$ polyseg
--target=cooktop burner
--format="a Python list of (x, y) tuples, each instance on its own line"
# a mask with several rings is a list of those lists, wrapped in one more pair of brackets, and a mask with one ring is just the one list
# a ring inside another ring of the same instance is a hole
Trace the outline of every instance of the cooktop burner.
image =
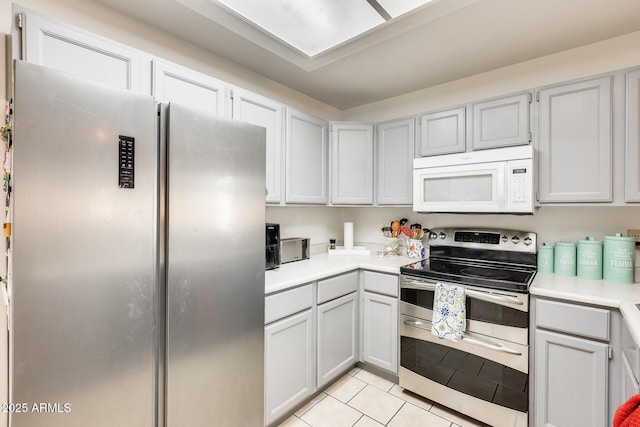
[(486, 269), (478, 267), (469, 267), (460, 269), (460, 274), (471, 277), (477, 277), (495, 279), (502, 280), (506, 280), (510, 279), (511, 275), (509, 272), (502, 270), (496, 270)]
[(537, 269), (536, 233), (510, 230), (456, 228), (439, 228), (430, 230), (428, 236), (429, 258), (401, 267), (401, 273), (437, 281), (496, 289), (523, 293), (527, 293)]
[(423, 260), (401, 267), (401, 273), (415, 275), (437, 281), (443, 281), (449, 283), (455, 283), (524, 293), (528, 293), (528, 288), (536, 272), (535, 268), (497, 263), (486, 263), (457, 260), (432, 259)]

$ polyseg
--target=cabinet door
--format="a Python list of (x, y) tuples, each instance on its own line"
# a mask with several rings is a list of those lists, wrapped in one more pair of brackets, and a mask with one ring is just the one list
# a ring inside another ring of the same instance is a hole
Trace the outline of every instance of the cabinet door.
[(631, 363), (628, 359), (624, 353), (622, 356), (623, 363), (622, 372), (622, 397), (624, 401), (639, 393), (640, 393), (640, 386), (635, 377), (633, 371), (631, 367)]
[(313, 383), (314, 364), (312, 316), (312, 311), (308, 310), (267, 326), (265, 330), (265, 416), (267, 424), (285, 413), (313, 393), (314, 388)]
[(350, 294), (318, 306), (317, 312), (318, 320), (317, 353), (317, 381), (318, 387), (322, 387), (357, 362), (358, 325), (357, 308), (357, 291)]
[(530, 92), (486, 101), (473, 104), (473, 122), (472, 145), (473, 150), (527, 144), (531, 142), (530, 121), (530, 107), (532, 96)]
[(369, 124), (341, 123), (331, 123), (331, 169), (332, 191), (331, 200), (333, 204), (373, 204), (373, 126)]
[(170, 62), (155, 59), (153, 63), (153, 95), (158, 102), (173, 102), (196, 108), (223, 116), (227, 116), (226, 99), (227, 84), (207, 75)]
[(626, 158), (625, 199), (628, 202), (640, 202), (640, 69), (627, 74), (627, 103), (626, 132)]
[(286, 132), (285, 139), (286, 161), (286, 176), (285, 180), (286, 196), (286, 203), (326, 204), (328, 200), (327, 182), (328, 166), (328, 122), (319, 119), (300, 112), (288, 109), (286, 117)]
[(466, 143), (465, 107), (459, 107), (448, 110), (424, 114), (420, 116), (419, 120), (420, 130), (420, 134), (418, 156), (426, 156), (464, 152)]
[(534, 405), (535, 425), (542, 427), (564, 426), (599, 427), (607, 425), (608, 349), (607, 344), (536, 329), (535, 334), (535, 401)]
[(380, 295), (368, 292), (363, 292), (363, 324), (362, 328), (363, 340), (363, 360), (376, 366), (387, 370), (397, 374), (398, 370), (398, 329), (397, 324), (398, 314), (397, 310), (398, 306), (397, 298)]
[(608, 202), (612, 200), (612, 121), (611, 76), (591, 80), (542, 89), (538, 94), (538, 120), (539, 190), (538, 199), (540, 203), (559, 202)]
[(70, 73), (89, 80), (120, 88), (147, 94), (151, 94), (151, 57), (142, 52), (96, 35), (30, 12), (23, 15), (22, 40), (22, 58), (28, 62), (35, 63)]
[(239, 120), (266, 128), (266, 188), (267, 192), (266, 201), (270, 203), (279, 203), (281, 199), (281, 170), (283, 114), (283, 109), (282, 105), (272, 100), (239, 88), (233, 88), (233, 118)]
[(378, 124), (376, 125), (377, 135), (377, 203), (383, 205), (412, 205), (412, 178), (415, 131), (415, 118), (407, 118)]

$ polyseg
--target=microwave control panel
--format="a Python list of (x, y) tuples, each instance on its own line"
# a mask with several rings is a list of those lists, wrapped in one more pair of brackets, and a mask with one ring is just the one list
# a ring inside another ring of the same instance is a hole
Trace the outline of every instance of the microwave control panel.
[(533, 196), (533, 163), (532, 159), (524, 159), (520, 160), (515, 160), (507, 162), (507, 210), (513, 212), (531, 212), (534, 203)]

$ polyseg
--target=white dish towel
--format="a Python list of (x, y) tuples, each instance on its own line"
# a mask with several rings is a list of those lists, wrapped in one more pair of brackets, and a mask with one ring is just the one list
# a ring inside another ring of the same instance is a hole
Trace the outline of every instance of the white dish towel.
[(459, 341), (462, 337), (466, 328), (466, 324), (465, 291), (464, 287), (440, 283), (436, 284), (433, 308), (432, 329), (433, 335), (454, 341)]

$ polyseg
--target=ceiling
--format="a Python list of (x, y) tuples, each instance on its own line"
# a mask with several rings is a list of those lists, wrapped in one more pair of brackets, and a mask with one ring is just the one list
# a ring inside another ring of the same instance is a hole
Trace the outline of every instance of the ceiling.
[(640, 0), (436, 0), (415, 12), (391, 21), (353, 41), (311, 58), (282, 44), (226, 11), (211, 0), (94, 0), (155, 26), (269, 78), (339, 109), (351, 108), (528, 60), (640, 30)]

